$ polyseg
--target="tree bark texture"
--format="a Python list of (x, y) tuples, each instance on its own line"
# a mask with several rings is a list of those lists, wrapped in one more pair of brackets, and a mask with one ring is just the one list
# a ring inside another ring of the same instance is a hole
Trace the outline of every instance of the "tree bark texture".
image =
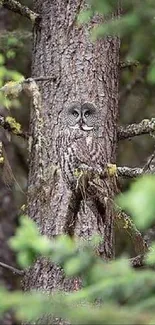
[[(85, 101), (93, 102), (101, 113), (101, 130), (100, 135), (106, 159), (109, 162), (114, 163), (116, 159), (116, 128), (118, 112), (119, 55), (119, 38), (108, 38), (92, 43), (89, 33), (91, 27), (96, 25), (98, 18), (94, 18), (89, 27), (77, 26), (77, 16), (84, 6), (84, 2), (80, 0), (34, 0), (34, 11), (41, 15), (41, 19), (34, 29), (34, 40), (32, 58), (32, 77), (50, 76), (54, 79), (39, 84), (42, 100), (42, 115), (43, 119), (42, 130), (44, 145), (41, 146), (41, 162), (38, 156), (39, 144), (36, 136), (36, 117), (32, 107), (30, 123), (30, 132), (32, 136), (32, 145), (30, 157), (30, 162), (28, 194), (28, 208), (30, 217), (35, 220), (42, 233), (50, 237), (63, 233), (66, 221), (71, 194), (61, 177), (61, 173), (57, 171), (58, 159), (56, 153), (56, 137), (59, 131), (59, 117), (64, 107), (74, 101), (86, 102)], [(91, 238), (93, 234), (98, 234), (104, 237), (104, 242), (99, 249), (100, 255), (107, 259), (114, 257), (113, 226), (114, 211), (111, 204), (114, 194), (114, 183), (112, 179), (106, 181), (107, 201), (107, 206), (105, 220), (94, 215), (83, 200), (76, 218), (74, 234), (87, 240)], [(56, 289), (61, 290), (74, 290), (74, 281), (66, 279), (58, 267), (42, 259), (37, 261), (35, 265), (27, 272), (24, 282), (25, 290), (36, 288), (51, 291)]]

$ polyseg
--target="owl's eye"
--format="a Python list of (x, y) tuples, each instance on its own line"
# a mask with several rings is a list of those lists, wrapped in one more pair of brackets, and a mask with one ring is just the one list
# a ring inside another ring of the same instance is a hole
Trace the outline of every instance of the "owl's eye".
[(91, 114), (90, 111), (86, 111), (84, 114), (85, 117), (91, 116), (89, 115)]
[(74, 117), (78, 117), (79, 115), (79, 113), (78, 112), (74, 110), (72, 113), (72, 114)]

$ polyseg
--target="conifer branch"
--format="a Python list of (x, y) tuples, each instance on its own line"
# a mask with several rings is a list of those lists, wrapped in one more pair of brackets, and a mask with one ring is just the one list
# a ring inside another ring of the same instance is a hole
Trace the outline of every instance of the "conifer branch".
[(7, 9), (19, 14), (27, 18), (33, 22), (33, 23), (39, 18), (39, 14), (36, 13), (31, 10), (27, 7), (23, 5), (19, 2), (14, 0), (1, 0), (0, 3), (3, 7), (7, 8)]

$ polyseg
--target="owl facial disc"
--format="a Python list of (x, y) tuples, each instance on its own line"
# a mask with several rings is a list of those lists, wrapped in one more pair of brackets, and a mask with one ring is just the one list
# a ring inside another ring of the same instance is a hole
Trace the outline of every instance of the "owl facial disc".
[(80, 130), (88, 132), (95, 129), (97, 125), (98, 120), (98, 116), (96, 107), (92, 103), (86, 102), (83, 104), (82, 105), (78, 102), (73, 102), (68, 108), (67, 113), (65, 116), (66, 123), (67, 127), (68, 127), (74, 130)]

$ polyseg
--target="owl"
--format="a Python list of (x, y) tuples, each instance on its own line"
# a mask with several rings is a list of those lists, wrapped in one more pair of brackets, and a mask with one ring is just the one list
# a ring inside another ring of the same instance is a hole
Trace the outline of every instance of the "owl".
[(80, 168), (91, 169), (101, 169), (104, 165), (104, 157), (101, 143), (101, 139), (98, 138), (98, 132), (100, 121), (99, 117), (99, 113), (97, 109), (93, 103), (86, 102), (82, 104), (79, 102), (74, 102), (69, 105), (69, 107), (63, 110), (61, 118), (61, 129), (57, 141), (57, 148), (58, 158), (63, 178), (66, 183), (71, 189), (75, 189), (77, 182), (77, 176), (75, 175), (75, 171)]

